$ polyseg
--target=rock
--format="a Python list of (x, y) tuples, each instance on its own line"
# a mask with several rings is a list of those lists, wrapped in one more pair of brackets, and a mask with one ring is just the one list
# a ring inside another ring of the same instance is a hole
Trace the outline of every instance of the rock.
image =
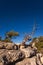
[(30, 62), (29, 58), (25, 58), (25, 59), (21, 61), (16, 63), (15, 65), (31, 65)]
[(13, 48), (14, 50), (18, 50), (19, 49), (17, 45), (15, 44), (14, 43)]
[(31, 59), (30, 57), (30, 64), (33, 65), (37, 65), (36, 62), (36, 57), (32, 57)]
[(26, 58), (34, 56), (36, 54), (36, 50), (35, 52), (31, 47), (27, 47), (29, 48), (19, 49), (24, 52)]
[(32, 57), (34, 58), (26, 58), (23, 60), (15, 64), (16, 65), (36, 65), (36, 57)]
[(43, 57), (42, 53), (38, 53), (37, 56), (38, 60), (42, 65), (43, 63)]
[(10, 43), (0, 42), (0, 49), (13, 49), (13, 45), (15, 44)]
[(0, 45), (0, 65), (43, 65), (43, 55), (42, 54), (37, 52), (37, 48), (35, 47), (28, 46), (24, 45), (18, 45), (11, 43), (7, 43), (1, 42)]
[(20, 49), (24, 49), (26, 47), (24, 46), (20, 46)]
[(26, 46), (25, 42), (21, 42), (23, 43), (19, 44), (21, 50), (22, 49), (26, 48)]
[(0, 49), (4, 48), (3, 47), (3, 43), (1, 41), (0, 43)]
[(0, 65), (4, 65), (1, 61)]
[(10, 43), (6, 42), (8, 43), (0, 42), (0, 49), (6, 49), (10, 50), (15, 49), (13, 50), (18, 50), (18, 46), (15, 44)]
[(43, 54), (39, 53), (36, 55), (36, 61), (37, 65), (42, 65), (41, 61), (40, 58), (41, 60), (41, 55)]
[(40, 59), (42, 64), (43, 64), (43, 55)]
[(5, 43), (4, 45), (5, 49), (13, 49), (13, 45), (15, 44), (9, 43)]
[(8, 64), (9, 62), (13, 62), (14, 61), (15, 62), (24, 58), (24, 54), (19, 50), (6, 50), (2, 49), (4, 50), (0, 50), (0, 60), (3, 62), (1, 63), (5, 62), (3, 63)]
[(32, 45), (32, 47), (35, 47), (35, 42), (33, 42)]

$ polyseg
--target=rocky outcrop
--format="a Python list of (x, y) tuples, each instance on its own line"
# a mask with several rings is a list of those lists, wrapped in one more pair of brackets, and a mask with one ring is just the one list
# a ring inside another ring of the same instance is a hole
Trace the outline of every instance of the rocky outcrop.
[(27, 47), (25, 44), (24, 48), (22, 44), (21, 46), (23, 47), (18, 47), (20, 46), (12, 43), (10, 43), (0, 42), (0, 65), (43, 65), (43, 57), (42, 53), (38, 53), (36, 47), (32, 47), (28, 45)]
[(43, 61), (43, 60), (40, 59), (42, 58), (39, 59), (39, 57), (35, 56), (31, 58), (26, 58), (23, 60), (15, 64), (18, 65), (43, 65), (43, 62), (40, 62)]
[(24, 58), (24, 54), (19, 50), (7, 50), (3, 49), (3, 51), (1, 48), (0, 53), (0, 63), (1, 61), (4, 65), (4, 63), (7, 64), (10, 62), (14, 62), (13, 61), (15, 62)]
[(34, 57), (30, 58), (26, 58), (22, 61), (15, 64), (17, 65), (36, 65), (36, 58)]
[(17, 50), (18, 48), (19, 47), (15, 44), (10, 43), (0, 42), (0, 49), (4, 49), (11, 50)]
[(30, 47), (26, 47), (28, 48), (19, 49), (23, 52), (24, 52), (25, 57), (28, 58), (36, 55), (36, 50)]

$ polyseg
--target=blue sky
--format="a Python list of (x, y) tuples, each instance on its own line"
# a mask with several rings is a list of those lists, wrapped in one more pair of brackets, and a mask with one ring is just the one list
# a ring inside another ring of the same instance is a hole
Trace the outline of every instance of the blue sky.
[(15, 30), (15, 31), (19, 32), (20, 36), (18, 37), (14, 40), (12, 41), (17, 42), (21, 42), (23, 39), (24, 33), (23, 35), (24, 31), (26, 33), (28, 33), (32, 31), (32, 27), (33, 27), (35, 20), (37, 25), (37, 30), (35, 34), (34, 33), (34, 37), (39, 36), (43, 36), (43, 0), (0, 0), (0, 35), (4, 37), (4, 33), (11, 30)]

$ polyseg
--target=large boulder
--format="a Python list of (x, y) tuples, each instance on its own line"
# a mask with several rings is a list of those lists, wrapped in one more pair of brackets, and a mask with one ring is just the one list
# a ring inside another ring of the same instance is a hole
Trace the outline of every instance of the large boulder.
[(14, 44), (10, 43), (5, 43), (2, 45), (6, 48), (4, 49), (13, 49)]
[(9, 62), (13, 62), (14, 61), (15, 62), (24, 58), (24, 54), (19, 50), (8, 50), (2, 49), (4, 50), (0, 50), (0, 64), (2, 61), (2, 65), (3, 63), (8, 64)]
[[(37, 52), (37, 48), (34, 46), (35, 47), (27, 46), (25, 47), (25, 45), (17, 45), (17, 44), (12, 44), (12, 43), (5, 43), (5, 42), (0, 42), (0, 65), (9, 65), (10, 64), (10, 65), (13, 65), (14, 64), (14, 65), (43, 65), (43, 55), (40, 53)], [(14, 63), (12, 64), (12, 63)], [(11, 64), (10, 63), (11, 63)]]
[(0, 64), (0, 65), (4, 65), (1, 61)]
[(3, 49), (4, 48), (3, 43), (4, 42), (0, 42), (0, 49)]
[(42, 64), (43, 64), (43, 55), (40, 59)]
[(25, 58), (25, 59), (21, 61), (16, 63), (15, 65), (31, 65), (30, 62), (29, 58)]
[(6, 49), (10, 50), (15, 49), (13, 50), (18, 50), (18, 45), (8, 42), (7, 43), (3, 42), (0, 42), (0, 49)]
[(32, 57), (34, 58), (26, 58), (23, 60), (15, 64), (18, 65), (37, 65), (36, 62), (36, 57)]
[(36, 50), (31, 48), (32, 47), (26, 47), (28, 48), (19, 49), (23, 52), (24, 52), (26, 58), (34, 56), (36, 54)]
[(0, 42), (0, 49), (13, 49), (14, 44), (10, 43)]
[(42, 54), (41, 53), (37, 53), (36, 56), (36, 61), (37, 65), (42, 65), (41, 60)]
[(35, 56), (31, 58), (30, 59), (30, 64), (33, 65), (37, 65), (36, 62), (36, 57)]

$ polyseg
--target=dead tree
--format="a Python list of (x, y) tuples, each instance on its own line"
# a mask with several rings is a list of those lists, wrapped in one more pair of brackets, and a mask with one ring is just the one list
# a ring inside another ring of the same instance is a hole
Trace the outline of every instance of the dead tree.
[(23, 41), (22, 41), (21, 45), (24, 45), (25, 46), (27, 41), (33, 40), (32, 39), (32, 38), (36, 30), (36, 22), (33, 27), (32, 32), (30, 34), (26, 34), (24, 37)]

